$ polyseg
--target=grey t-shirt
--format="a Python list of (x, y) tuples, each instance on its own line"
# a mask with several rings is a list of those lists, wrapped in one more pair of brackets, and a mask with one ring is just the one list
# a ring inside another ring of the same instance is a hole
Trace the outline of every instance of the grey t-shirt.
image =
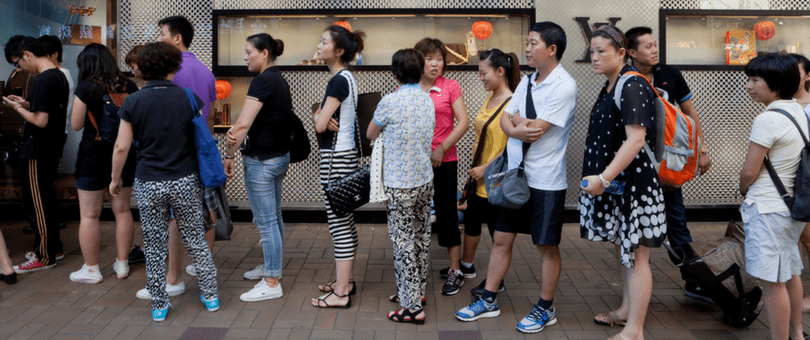
[[(133, 137), (137, 144), (137, 159), (136, 178), (145, 181), (175, 180), (189, 175), (198, 169), (195, 151), (194, 128), (191, 122), (194, 116), (186, 92), (168, 80), (149, 81), (145, 87), (129, 96), (124, 102), (119, 111), (120, 119), (132, 123)], [(203, 106), (202, 100), (194, 95), (199, 108)]]

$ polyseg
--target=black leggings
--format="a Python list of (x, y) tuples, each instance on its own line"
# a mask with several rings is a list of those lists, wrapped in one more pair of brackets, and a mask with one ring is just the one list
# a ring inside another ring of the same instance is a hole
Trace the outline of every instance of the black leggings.
[(461, 245), (461, 238), (458, 225), (459, 226), (457, 204), (457, 161), (443, 162), (440, 167), (433, 168), (434, 178), (434, 208), (436, 216), (436, 221), (432, 229), (438, 234), (438, 242), (440, 246), (448, 248)]
[(494, 241), (494, 232), (497, 224), (500, 208), (489, 203), (487, 198), (484, 198), (473, 194), (468, 201), (467, 208), (464, 213), (464, 233), (469, 236), (480, 236), (482, 232), (482, 224), (486, 223), (488, 227), (488, 232)]

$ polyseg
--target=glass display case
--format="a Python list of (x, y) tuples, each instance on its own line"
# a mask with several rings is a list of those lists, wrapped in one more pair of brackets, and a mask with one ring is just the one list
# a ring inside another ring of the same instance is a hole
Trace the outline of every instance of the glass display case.
[(213, 10), (213, 68), (216, 76), (235, 76), (248, 75), (244, 59), (246, 38), (250, 35), (263, 32), (283, 41), (285, 46), (283, 53), (275, 63), (288, 70), (309, 69), (319, 64), (314, 55), (323, 32), (330, 24), (337, 23), (366, 33), (365, 48), (355, 62), (365, 68), (388, 68), (393, 54), (400, 49), (413, 47), (416, 42), (425, 37), (439, 38), (449, 47), (448, 56), (451, 65), (477, 65), (478, 51), (494, 48), (516, 53), (525, 65), (524, 46), (530, 24), (534, 22), (534, 9), (501, 9), (495, 10), (465, 9), (420, 9), (402, 10), (373, 10), (292, 11), (284, 10), (245, 11), (237, 10)]
[(752, 58), (765, 53), (787, 53), (810, 54), (810, 50), (807, 46), (810, 41), (810, 11), (735, 10), (731, 11), (719, 10), (671, 10), (661, 9), (660, 14), (660, 53), (662, 62), (683, 69), (706, 70), (741, 69)]

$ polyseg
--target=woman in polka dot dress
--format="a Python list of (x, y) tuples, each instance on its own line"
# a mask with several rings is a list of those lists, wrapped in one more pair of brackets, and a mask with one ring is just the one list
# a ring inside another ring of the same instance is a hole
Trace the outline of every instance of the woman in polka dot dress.
[(643, 325), (652, 290), (652, 281), (649, 263), (649, 247), (660, 247), (666, 233), (666, 220), (663, 195), (659, 187), (657, 175), (651, 159), (644, 150), (645, 143), (651, 147), (655, 147), (656, 125), (654, 121), (655, 107), (653, 90), (643, 78), (630, 77), (621, 87), (621, 110), (614, 102), (615, 86), (620, 76), (631, 69), (627, 64), (626, 39), (619, 29), (609, 26), (604, 26), (594, 32), (591, 41), (592, 62), (595, 73), (605, 75), (607, 79), (591, 112), (583, 165), (583, 185), (580, 199), (581, 237), (594, 241), (605, 241), (614, 243), (619, 257), (623, 291), (622, 305), (619, 309), (596, 316), (595, 323), (602, 325), (625, 325), (624, 330), (610, 339), (643, 339)]

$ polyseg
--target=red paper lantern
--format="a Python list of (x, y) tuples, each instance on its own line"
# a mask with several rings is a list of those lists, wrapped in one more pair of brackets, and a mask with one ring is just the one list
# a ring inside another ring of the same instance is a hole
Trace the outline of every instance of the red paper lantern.
[(768, 40), (772, 38), (775, 34), (775, 26), (773, 22), (769, 21), (762, 21), (754, 25), (754, 30), (759, 40)]
[(342, 21), (337, 21), (332, 24), (335, 25), (340, 26), (345, 28), (351, 32), (352, 30), (352, 28), (349, 22), (341, 20)]
[(224, 80), (218, 80), (215, 82), (215, 86), (217, 95), (217, 99), (220, 100), (224, 99), (230, 95), (232, 89), (231, 85), (228, 81)]
[(478, 21), (472, 24), (472, 31), (476, 38), (480, 40), (485, 40), (491, 36), (492, 32), (492, 26), (490, 22), (484, 21)]

